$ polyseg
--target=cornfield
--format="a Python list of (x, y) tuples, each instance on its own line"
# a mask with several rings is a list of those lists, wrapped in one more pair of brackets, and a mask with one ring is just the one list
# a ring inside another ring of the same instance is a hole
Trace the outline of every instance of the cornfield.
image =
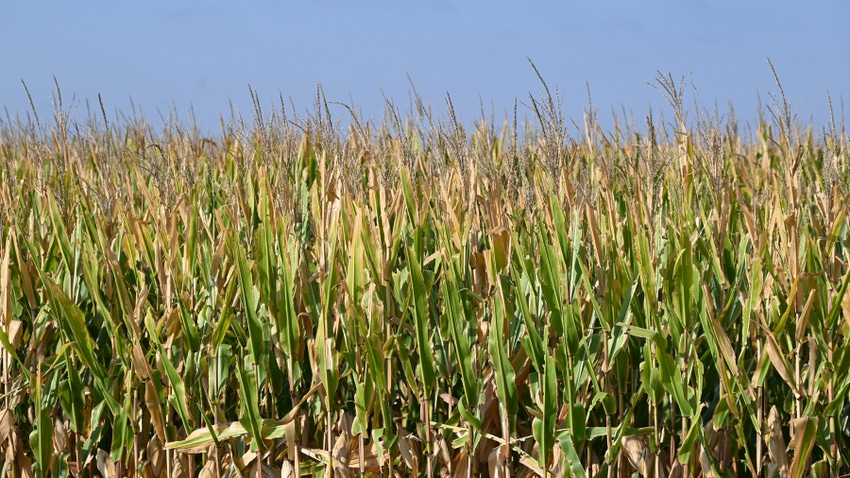
[(2, 477), (440, 476), (445, 477), (618, 476), (846, 476), (850, 469), (850, 267), (848, 139), (841, 124), (819, 131), (798, 123), (782, 91), (752, 127), (740, 127), (733, 112), (684, 109), (685, 83), (660, 73), (655, 84), (672, 109), (673, 119), (615, 117), (613, 132), (603, 131), (592, 108), (571, 122), (541, 77), (541, 94), (527, 98), (528, 121), (518, 121), (517, 106), (501, 127), (484, 115), (469, 126), (457, 120), (450, 96), (441, 115), (414, 93), (407, 114), (387, 100), (384, 123), (362, 122), (351, 105), (328, 102), (319, 87), (313, 112), (300, 116), (284, 103), (267, 115), (255, 93), (253, 118), (246, 123), (237, 111), (214, 138), (171, 116), (157, 129), (140, 116), (109, 118), (103, 108), (77, 124), (57, 87), (53, 121), (45, 124), (37, 115), (0, 121), (0, 343), (0, 448), (5, 454)]

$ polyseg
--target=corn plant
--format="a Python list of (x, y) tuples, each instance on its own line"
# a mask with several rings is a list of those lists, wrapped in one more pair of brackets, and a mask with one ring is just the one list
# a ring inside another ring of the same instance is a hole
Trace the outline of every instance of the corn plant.
[(73, 124), (59, 100), (55, 123), (0, 120), (0, 445), (5, 476), (429, 476), (821, 476), (839, 477), (849, 472), (850, 297), (848, 136), (835, 125), (821, 134), (794, 119), (780, 83), (772, 105), (747, 133), (715, 112), (697, 111), (691, 124), (684, 108), (685, 84), (659, 73), (656, 85), (675, 113), (671, 132), (652, 119), (614, 118), (614, 131), (603, 132), (592, 109), (586, 113), (583, 137), (570, 137), (559, 100), (543, 82), (544, 97), (530, 99), (531, 122), (505, 121), (501, 131), (486, 117), (467, 132), (447, 97), (448, 117), (431, 112), (417, 95), (407, 119), (388, 101), (386, 124), (362, 121), (347, 104), (348, 132), (319, 87), (313, 113), (288, 119), (284, 109), (265, 116), (256, 95), (253, 126), (236, 117), (210, 138), (175, 120), (155, 131), (142, 118)]

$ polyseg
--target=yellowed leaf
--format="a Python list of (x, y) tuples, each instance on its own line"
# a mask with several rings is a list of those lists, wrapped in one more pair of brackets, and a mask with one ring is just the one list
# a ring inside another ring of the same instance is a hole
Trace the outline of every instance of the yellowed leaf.
[(146, 448), (148, 459), (145, 468), (146, 477), (157, 478), (165, 475), (166, 456), (162, 447), (162, 443), (156, 435), (155, 435), (148, 444)]
[(505, 467), (506, 463), (505, 457), (506, 445), (495, 446), (488, 455), (488, 468), (490, 473), (490, 477), (497, 478), (504, 478), (507, 476)]
[(15, 425), (15, 417), (13, 413), (8, 409), (0, 410), (0, 445), (6, 442), (12, 432)]
[(470, 478), (469, 473), (469, 458), (467, 452), (464, 450), (456, 456), (454, 466), (454, 473), (453, 478)]
[(198, 478), (215, 478), (215, 461), (210, 457), (205, 464), (198, 474)]
[(139, 379), (144, 382), (149, 382), (152, 378), (152, 370), (139, 343), (135, 342), (132, 347), (131, 357), (134, 370)]
[(764, 329), (765, 339), (765, 345), (771, 362), (775, 369), (792, 390), (801, 393), (798, 389), (793, 377), (790, 372), (789, 367), (773, 335), (770, 330)]
[(631, 435), (633, 436), (627, 436), (622, 439), (622, 450), (632, 467), (638, 471), (644, 477), (649, 476), (650, 471), (654, 462), (654, 456), (649, 447), (647, 437)]
[(434, 440), (435, 449), (437, 453), (436, 455), (443, 464), (447, 466), (452, 462), (448, 444), (445, 438), (442, 434), (437, 434)]
[[(413, 440), (409, 435), (403, 435), (400, 433), (398, 444), (400, 454), (406, 466), (415, 473), (418, 471), (419, 458), (418, 455), (415, 451)], [(403, 430), (399, 431), (403, 433)]]
[(520, 458), (520, 463), (536, 475), (542, 477), (544, 476), (544, 472), (537, 462), (533, 457), (529, 456), (524, 456)]
[(99, 448), (96, 453), (96, 465), (98, 470), (103, 478), (115, 478), (117, 477), (115, 466), (107, 452)]
[(294, 468), (292, 463), (289, 459), (284, 459), (281, 468), (281, 478), (296, 478)]
[(20, 478), (34, 478), (34, 472), (32, 466), (32, 460), (25, 456), (19, 456), (18, 461), (16, 462), (19, 467), (21, 473)]
[(15, 319), (13, 319), (8, 323), (7, 336), (12, 347), (16, 349), (20, 347), (24, 330), (22, 321)]
[(350, 446), (349, 445), (349, 436), (347, 432), (343, 432), (336, 439), (332, 452), (334, 459), (341, 462), (341, 466), (346, 467), (348, 466)]
[(11, 293), (10, 278), (11, 274), (10, 267), (11, 235), (7, 237), (4, 256), (0, 268), (0, 326), (5, 326), (10, 322), (12, 317), (11, 302)]
[(802, 343), (808, 331), (809, 318), (817, 295), (817, 289), (813, 288), (810, 293), (802, 312), (798, 318), (795, 333), (795, 337), (798, 344)]
[(188, 468), (187, 455), (178, 453), (175, 453), (172, 462), (172, 469), (170, 478), (190, 478), (188, 475)]
[(154, 384), (150, 381), (145, 383), (145, 396), (144, 400), (149, 412), (151, 416), (151, 420), (156, 436), (160, 444), (166, 442), (165, 426), (160, 401)]
[(772, 466), (776, 466), (776, 470), (783, 478), (788, 476), (789, 466), (785, 442), (782, 433), (780, 419), (775, 405), (771, 407), (768, 417), (766, 439), (768, 448), (768, 452)]
[(68, 434), (63, 420), (58, 420), (54, 420), (53, 446), (55, 454), (60, 454), (69, 451), (68, 442)]

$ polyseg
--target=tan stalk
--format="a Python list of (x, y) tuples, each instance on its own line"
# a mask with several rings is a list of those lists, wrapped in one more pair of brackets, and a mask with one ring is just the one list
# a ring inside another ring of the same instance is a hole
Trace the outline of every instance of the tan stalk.
[(137, 419), (140, 415), (139, 411), (138, 398), (139, 389), (138, 388), (133, 391), (133, 426), (134, 430), (133, 439), (133, 461), (134, 465), (132, 469), (132, 476), (136, 476), (135, 475), (141, 462), (139, 444), (136, 438), (139, 434), (135, 431)]
[[(756, 468), (757, 472), (760, 477), (762, 473), (764, 449), (763, 450), (765, 436), (764, 433), (764, 393), (763, 386), (757, 386), (757, 422), (756, 427), (757, 431), (756, 450)], [(762, 357), (762, 340), (760, 336), (757, 340), (757, 347), (756, 358), (760, 361)]]

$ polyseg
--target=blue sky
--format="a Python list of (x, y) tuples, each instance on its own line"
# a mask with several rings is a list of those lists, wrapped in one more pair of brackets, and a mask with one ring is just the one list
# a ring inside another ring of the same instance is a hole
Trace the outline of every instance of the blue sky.
[[(0, 106), (24, 118), (30, 106), (20, 79), (27, 83), (42, 121), (50, 117), (54, 75), (58, 80), (66, 105), (74, 94), (78, 101), (77, 120), (86, 120), (86, 99), (94, 109), (100, 92), (109, 115), (131, 114), (131, 99), (152, 123), (174, 108), (184, 121), (191, 104), (203, 131), (219, 132), (219, 113), (229, 119), (231, 102), (248, 118), (252, 117), (248, 83), (257, 91), (264, 109), (276, 104), (281, 93), (302, 113), (312, 108), (317, 83), (321, 83), (329, 101), (351, 102), (368, 118), (380, 120), (383, 106), (382, 91), (407, 112), (411, 77), (421, 97), (444, 113), (447, 90), (463, 122), (480, 119), (480, 97), (488, 110), (492, 101), (499, 124), (517, 99), (528, 104), (528, 92), (537, 94), (541, 87), (526, 58), (531, 56), (551, 88), (559, 87), (567, 116), (579, 120), (587, 104), (586, 81), (603, 125), (610, 125), (611, 110), (624, 108), (642, 119), (648, 106), (664, 110), (666, 100), (649, 85), (658, 71), (690, 76), (705, 107), (718, 102), (722, 113), (731, 99), (741, 123), (757, 118), (757, 91), (765, 104), (776, 87), (765, 57), (773, 59), (788, 98), (799, 107), (799, 120), (825, 126), (829, 117), (826, 93), (828, 89), (838, 110), (841, 96), (850, 103), (850, 1), (695, 1), (669, 0), (560, 2), (544, 0), (516, 1), (386, 0), (252, 1), (88, 1), (0, 2)], [(342, 107), (331, 107), (341, 119), (348, 115)], [(531, 114), (520, 106), (520, 116)]]

